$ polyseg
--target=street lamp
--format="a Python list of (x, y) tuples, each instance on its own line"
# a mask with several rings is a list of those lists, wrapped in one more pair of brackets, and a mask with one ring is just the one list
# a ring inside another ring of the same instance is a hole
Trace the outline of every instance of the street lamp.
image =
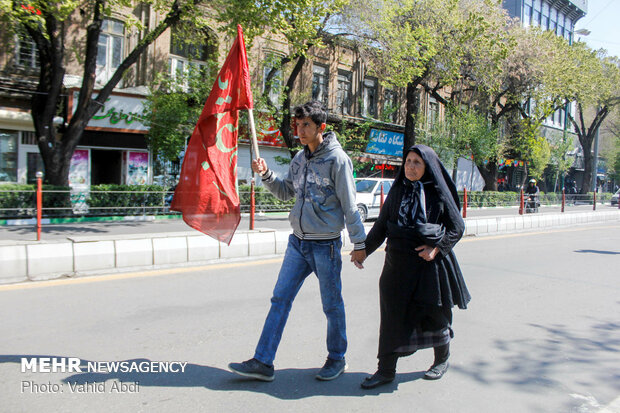
[(582, 29), (576, 30), (575, 29), (574, 33), (582, 36), (588, 36), (591, 32), (590, 30), (583, 28)]

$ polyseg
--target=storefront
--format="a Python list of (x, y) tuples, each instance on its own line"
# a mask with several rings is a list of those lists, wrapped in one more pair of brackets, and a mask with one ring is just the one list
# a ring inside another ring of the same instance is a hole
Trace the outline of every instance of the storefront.
[[(143, 185), (152, 183), (152, 160), (146, 144), (145, 135), (148, 129), (141, 121), (141, 115), (143, 111), (143, 96), (120, 93), (113, 93), (102, 107), (89, 122), (72, 159), (69, 177), (71, 187), (110, 184)], [(77, 90), (72, 90), (69, 101), (69, 113), (73, 113), (78, 94)]]
[[(72, 158), (69, 177), (70, 186), (82, 189), (99, 184), (119, 184), (140, 185), (152, 183), (152, 160), (146, 144), (145, 135), (148, 129), (140, 120), (143, 109), (143, 96), (121, 93), (113, 93), (102, 108), (89, 122)], [(27, 110), (3, 108), (0, 112), (0, 183), (34, 183), (36, 171), (44, 171), (44, 167), (37, 144), (31, 115)], [(77, 90), (70, 90), (68, 113), (73, 113), (77, 97)]]
[(21, 109), (11, 108), (0, 109), (0, 183), (31, 183), (35, 181), (35, 175), (37, 170), (42, 170), (42, 162), (35, 139), (34, 128), (31, 116), (29, 112)]

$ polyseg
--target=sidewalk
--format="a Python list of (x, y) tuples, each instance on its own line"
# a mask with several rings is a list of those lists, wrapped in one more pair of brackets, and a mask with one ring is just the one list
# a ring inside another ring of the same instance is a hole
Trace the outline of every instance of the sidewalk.
[[(32, 226), (0, 226), (0, 284), (109, 273), (133, 270), (145, 270), (177, 266), (194, 266), (230, 260), (261, 258), (283, 255), (291, 230), (285, 213), (256, 216), (255, 230), (249, 231), (249, 218), (244, 216), (230, 245), (223, 244), (190, 228), (180, 219), (159, 219), (144, 217), (139, 221), (88, 222), (44, 225), (40, 242), (36, 242), (36, 229)], [(585, 224), (603, 225), (620, 223), (620, 210), (606, 205), (599, 205), (594, 212), (591, 206), (573, 207), (561, 214), (559, 207), (542, 208), (538, 214), (518, 215), (516, 208), (499, 208), (467, 210), (465, 237), (537, 230)], [(343, 249), (348, 251), (352, 246), (343, 230)], [(373, 222), (368, 222), (364, 225), (369, 230)]]

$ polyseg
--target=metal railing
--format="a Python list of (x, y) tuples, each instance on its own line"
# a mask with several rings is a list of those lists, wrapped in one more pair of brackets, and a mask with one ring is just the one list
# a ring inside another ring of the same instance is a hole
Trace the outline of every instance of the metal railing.
[[(58, 190), (42, 190), (42, 218), (61, 218), (111, 216), (170, 215), (179, 213), (169, 210), (174, 191), (110, 191), (92, 190), (88, 191)], [(35, 218), (37, 211), (36, 190), (3, 190), (0, 185), (0, 219), (22, 219)], [(468, 192), (467, 209), (499, 207), (520, 207), (520, 193), (482, 192)], [(262, 189), (255, 194), (255, 213), (290, 211), (294, 201), (282, 202), (270, 193)], [(610, 204), (612, 193), (596, 194), (596, 202), (593, 194), (565, 194), (565, 207), (590, 205), (594, 208), (598, 205)], [(558, 206), (562, 205), (562, 193), (546, 193), (540, 195), (540, 205), (544, 207)], [(250, 213), (250, 191), (240, 191), (241, 213)], [(463, 193), (459, 193), (463, 205)]]
[[(96, 190), (84, 191), (62, 190), (42, 190), (42, 218), (96, 217), (103, 216), (173, 215), (180, 213), (170, 210), (170, 205), (175, 191), (104, 191)], [(3, 190), (0, 186), (0, 219), (25, 219), (34, 218), (37, 212), (36, 195), (36, 190)], [(256, 192), (256, 212), (272, 212), (289, 211), (293, 203), (280, 201), (269, 192)], [(245, 213), (250, 212), (250, 191), (239, 191), (241, 212)]]

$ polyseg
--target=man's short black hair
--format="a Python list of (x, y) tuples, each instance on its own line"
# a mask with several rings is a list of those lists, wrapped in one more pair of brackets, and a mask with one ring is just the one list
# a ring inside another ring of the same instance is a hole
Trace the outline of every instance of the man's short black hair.
[(306, 117), (310, 117), (314, 123), (320, 126), (321, 124), (326, 123), (327, 119), (327, 112), (323, 104), (319, 101), (313, 100), (302, 105), (298, 106), (294, 109), (294, 117), (297, 119), (301, 119)]

